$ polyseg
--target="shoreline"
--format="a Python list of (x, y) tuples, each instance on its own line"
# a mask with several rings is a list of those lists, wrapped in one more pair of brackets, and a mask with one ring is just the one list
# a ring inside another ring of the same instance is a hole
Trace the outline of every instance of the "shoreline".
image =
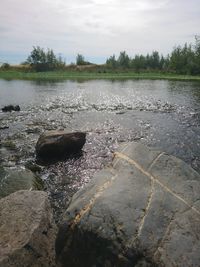
[(161, 80), (184, 81), (195, 81), (200, 82), (200, 76), (185, 75), (166, 73), (147, 73), (143, 72), (139, 73), (133, 72), (100, 72), (102, 73), (96, 72), (90, 72), (82, 71), (84, 72), (72, 71), (60, 71), (38, 72), (33, 72), (11, 71), (0, 71), (0, 79), (9, 80), (46, 80), (46, 81), (50, 80), (54, 81), (71, 80), (82, 79), (80, 80), (104, 79), (129, 80), (127, 79), (134, 80), (142, 79), (147, 80)]

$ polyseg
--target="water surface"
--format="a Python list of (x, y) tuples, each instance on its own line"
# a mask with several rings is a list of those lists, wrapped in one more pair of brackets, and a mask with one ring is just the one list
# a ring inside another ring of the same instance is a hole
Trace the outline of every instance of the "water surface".
[[(0, 108), (9, 104), (18, 104), (21, 108), (21, 112), (4, 113), (0, 112), (0, 136), (1, 142), (0, 155), (1, 165), (12, 167), (16, 165), (24, 165), (35, 160), (35, 144), (42, 131), (56, 129), (81, 130), (87, 132), (87, 140), (83, 154), (80, 158), (57, 163), (50, 166), (42, 167), (40, 174), (45, 181), (47, 190), (52, 198), (56, 209), (65, 206), (74, 192), (90, 180), (93, 174), (111, 161), (112, 153), (121, 142), (136, 141), (165, 151), (184, 160), (200, 173), (200, 83), (194, 82), (135, 80), (103, 80), (48, 82), (24, 81), (12, 81), (0, 80)], [(8, 142), (12, 143), (10, 147)]]

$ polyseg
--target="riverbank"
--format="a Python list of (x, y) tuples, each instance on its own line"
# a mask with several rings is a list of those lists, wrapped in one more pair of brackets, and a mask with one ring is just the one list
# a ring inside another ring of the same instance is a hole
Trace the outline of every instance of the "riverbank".
[(186, 75), (182, 75), (167, 73), (152, 73), (146, 72), (137, 73), (129, 71), (128, 72), (114, 71), (110, 71), (104, 70), (96, 72), (94, 71), (77, 71), (79, 70), (74, 71), (64, 70), (60, 71), (38, 72), (29, 72), (9, 70), (0, 71), (0, 79), (13, 80), (51, 80), (82, 79), (137, 79), (160, 80), (166, 80), (189, 81), (200, 81), (200, 76)]

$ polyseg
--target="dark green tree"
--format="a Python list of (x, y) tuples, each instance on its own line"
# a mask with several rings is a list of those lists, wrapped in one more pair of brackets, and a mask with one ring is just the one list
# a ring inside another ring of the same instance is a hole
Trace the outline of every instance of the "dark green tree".
[(1, 69), (4, 70), (8, 70), (10, 68), (10, 64), (6, 63), (4, 63), (1, 65)]
[(195, 36), (195, 45), (187, 44), (187, 43), (183, 46), (178, 46), (173, 49), (172, 52), (165, 57), (161, 55), (156, 51), (153, 51), (152, 54), (148, 54), (145, 56), (141, 55), (137, 55), (133, 58), (131, 58), (127, 55), (125, 51), (121, 52), (117, 60), (116, 60), (114, 55), (108, 58), (106, 62), (107, 66), (111, 68), (125, 68), (123, 69), (131, 68), (137, 72), (142, 71), (151, 71), (153, 70), (167, 72), (172, 72), (180, 74), (200, 74), (200, 36)]
[(166, 66), (166, 60), (163, 55), (161, 55), (159, 63), (159, 69), (161, 70), (165, 70)]
[(115, 69), (118, 65), (115, 55), (113, 55), (109, 57), (106, 61), (107, 66), (111, 68), (114, 68)]
[(44, 49), (38, 46), (37, 47), (33, 47), (33, 49), (28, 57), (26, 61), (26, 63), (30, 64), (36, 71), (46, 71), (53, 70), (61, 68), (65, 66), (65, 62), (60, 58), (57, 58), (52, 49), (48, 49), (46, 53), (44, 50)]
[(142, 70), (146, 69), (147, 65), (146, 64), (146, 60), (145, 56), (141, 55), (136, 55), (132, 61), (131, 65), (135, 70), (136, 72), (140, 72)]
[(83, 55), (79, 54), (76, 56), (76, 65), (85, 65), (86, 63)]
[(122, 51), (122, 53), (121, 51), (117, 61), (118, 62), (118, 66), (122, 68), (129, 68), (130, 66), (130, 59), (126, 52), (124, 51)]
[(174, 48), (170, 56), (170, 61), (169, 66), (170, 70), (180, 74), (197, 74), (198, 72), (198, 67), (197, 56), (195, 52), (192, 48), (191, 44), (189, 45), (186, 43), (183, 47), (179, 46)]
[(195, 44), (194, 48), (195, 56), (195, 72), (199, 74), (200, 74), (200, 35), (196, 35), (198, 36), (195, 36)]
[(150, 68), (153, 69), (159, 69), (160, 65), (160, 57), (158, 52), (157, 51), (153, 51), (151, 56), (150, 57), (149, 62), (150, 60), (149, 64), (150, 62)]

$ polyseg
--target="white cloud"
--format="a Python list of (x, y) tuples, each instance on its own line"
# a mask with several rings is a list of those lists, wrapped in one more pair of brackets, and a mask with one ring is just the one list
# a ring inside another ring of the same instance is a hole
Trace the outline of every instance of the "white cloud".
[(132, 54), (137, 53), (146, 53), (156, 49), (165, 54), (171, 50), (173, 45), (192, 40), (192, 35), (199, 34), (200, 16), (200, 6), (197, 0), (185, 1), (187, 0), (80, 0), (1, 0), (0, 17), (0, 56), (4, 53), (8, 52), (23, 54), (28, 54), (34, 44), (39, 46), (52, 48), (57, 52), (71, 57), (77, 53), (80, 52), (87, 56), (96, 57), (105, 57), (111, 54), (124, 50)]

